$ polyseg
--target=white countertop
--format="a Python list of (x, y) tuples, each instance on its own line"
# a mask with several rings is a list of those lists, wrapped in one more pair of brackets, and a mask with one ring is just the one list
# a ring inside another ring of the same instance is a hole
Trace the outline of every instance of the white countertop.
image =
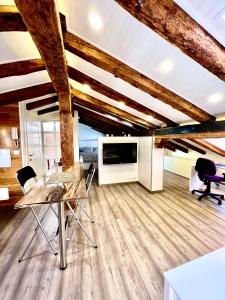
[(225, 247), (210, 253), (178, 267), (164, 273), (164, 277), (180, 299), (183, 300), (225, 300)]
[(196, 259), (164, 273), (164, 276), (177, 295), (181, 300), (225, 300), (225, 247), (224, 247), (217, 250), (206, 255)]

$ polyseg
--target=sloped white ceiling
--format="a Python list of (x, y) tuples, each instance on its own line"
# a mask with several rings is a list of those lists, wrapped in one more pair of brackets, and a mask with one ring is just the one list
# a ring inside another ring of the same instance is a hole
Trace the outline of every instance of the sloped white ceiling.
[[(225, 83), (209, 72), (151, 30), (131, 16), (124, 10), (113, 0), (67, 0), (63, 1), (59, 0), (58, 3), (61, 10), (66, 16), (68, 30), (76, 34), (129, 65), (156, 81), (212, 114), (225, 113)], [(71, 54), (66, 52), (67, 58), (70, 64), (74, 67), (117, 90), (123, 94), (160, 113), (177, 122), (183, 122), (191, 119), (187, 116), (145, 93), (133, 87), (127, 83)], [(38, 58), (39, 54), (31, 38), (28, 33), (16, 32), (9, 32), (5, 33), (0, 33), (0, 63), (33, 58)], [(0, 79), (0, 92), (11, 90), (44, 82), (50, 81), (46, 71), (42, 71), (24, 76)], [(103, 25), (102, 30), (98, 31), (93, 30), (89, 23), (89, 14), (94, 12), (102, 19)], [(202, 1), (198, 0), (189, 0), (188, 3), (193, 4), (191, 13), (200, 14), (202, 5)], [(161, 63), (169, 60), (174, 65), (172, 71), (163, 74), (160, 70)], [(89, 91), (88, 93), (114, 105), (117, 104), (112, 100), (93, 91)], [(209, 7), (216, 6), (220, 7), (225, 4), (225, 0), (207, 0)], [(218, 103), (211, 102), (207, 99), (214, 93), (220, 93), (223, 97)], [(13, 1), (6, 1), (0, 0), (0, 4), (13, 4)], [(126, 108), (126, 110), (136, 115), (141, 116), (138, 112)], [(200, 25), (207, 27), (207, 20)], [(219, 34), (218, 27), (214, 30)], [(154, 122), (158, 124), (161, 122)]]

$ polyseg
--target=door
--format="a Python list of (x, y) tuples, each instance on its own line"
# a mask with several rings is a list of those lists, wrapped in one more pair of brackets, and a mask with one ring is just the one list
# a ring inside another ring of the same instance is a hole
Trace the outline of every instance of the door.
[(44, 175), (43, 157), (42, 153), (42, 149), (41, 128), (41, 122), (35, 121), (29, 121), (27, 122), (26, 123), (27, 143), (27, 161), (30, 166), (34, 169), (38, 177), (40, 177)]

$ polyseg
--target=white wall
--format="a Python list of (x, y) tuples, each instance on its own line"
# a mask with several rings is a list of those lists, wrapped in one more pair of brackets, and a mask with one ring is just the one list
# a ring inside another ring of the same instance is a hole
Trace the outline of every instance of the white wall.
[(225, 164), (225, 158), (214, 153), (210, 151), (207, 151), (205, 156), (194, 151), (190, 151), (186, 154), (180, 151), (172, 152), (167, 150), (165, 151), (164, 162), (164, 169), (179, 175), (189, 178), (191, 177), (191, 169), (192, 165), (195, 165), (197, 158), (202, 157), (210, 159), (217, 163)]
[(159, 149), (155, 147), (154, 138), (150, 137), (140, 137), (139, 140), (139, 182), (150, 191), (159, 191), (163, 189), (163, 161), (164, 151), (163, 149)]
[(100, 137), (98, 140), (98, 176), (99, 184), (109, 184), (127, 182), (131, 182), (138, 181), (138, 156), (137, 159), (137, 163), (126, 164), (108, 165), (103, 165), (103, 143), (137, 143), (137, 151), (139, 147), (139, 141), (138, 137)]

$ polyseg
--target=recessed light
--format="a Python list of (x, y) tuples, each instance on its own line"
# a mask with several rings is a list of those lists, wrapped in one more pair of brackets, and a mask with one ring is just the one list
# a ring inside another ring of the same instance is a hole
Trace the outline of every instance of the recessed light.
[(83, 84), (83, 89), (85, 92), (89, 92), (91, 89), (91, 87), (87, 84)]
[(124, 108), (126, 106), (124, 102), (120, 101), (122, 102), (118, 102), (118, 107), (120, 108)]
[(133, 127), (133, 125), (131, 123), (124, 121), (122, 123), (128, 126)]
[(111, 119), (112, 120), (117, 121), (119, 120), (115, 117), (111, 115), (107, 115), (107, 117)]
[(217, 92), (212, 94), (206, 99), (211, 103), (217, 103), (221, 101), (222, 99), (223, 101), (224, 95), (224, 94), (220, 92)]
[(59, 102), (56, 102), (56, 105), (59, 105)]
[(174, 61), (170, 59), (165, 59), (167, 60), (162, 61), (158, 68), (161, 73), (166, 74), (170, 72), (174, 67)]
[(89, 23), (93, 30), (94, 29), (96, 31), (100, 31), (103, 27), (103, 23), (102, 19), (99, 14), (93, 11), (91, 12), (90, 13), (88, 19), (89, 19)]
[(153, 117), (149, 115), (146, 117), (147, 122), (148, 121), (152, 121), (153, 119)]

